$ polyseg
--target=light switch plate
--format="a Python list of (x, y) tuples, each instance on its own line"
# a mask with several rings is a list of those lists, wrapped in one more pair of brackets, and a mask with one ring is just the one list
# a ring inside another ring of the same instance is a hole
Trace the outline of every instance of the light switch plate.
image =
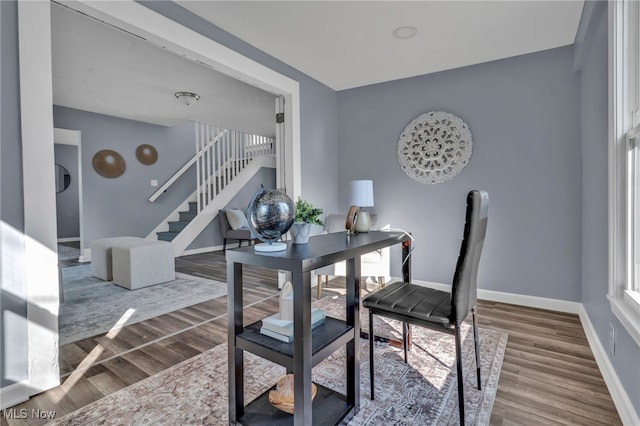
[(158, 181), (154, 179), (155, 180), (151, 180), (151, 183), (150, 183), (152, 187), (157, 187), (158, 185)]

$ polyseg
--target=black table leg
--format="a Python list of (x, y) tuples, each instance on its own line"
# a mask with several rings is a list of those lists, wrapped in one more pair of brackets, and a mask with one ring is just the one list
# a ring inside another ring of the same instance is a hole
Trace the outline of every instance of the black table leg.
[(299, 426), (312, 425), (311, 375), (312, 351), (311, 333), (306, 331), (311, 330), (311, 287), (310, 272), (294, 272), (292, 275), (293, 281), (294, 303), (294, 343), (294, 425)]
[(353, 326), (354, 332), (354, 339), (346, 344), (347, 370), (347, 403), (354, 405), (354, 413), (358, 412), (360, 405), (360, 346), (359, 342), (360, 330), (360, 295), (361, 269), (360, 256), (346, 260), (346, 321), (348, 325)]
[(243, 311), (242, 288), (243, 284), (242, 275), (242, 263), (232, 263), (227, 265), (228, 295), (228, 364), (229, 372), (228, 376), (229, 396), (229, 420), (230, 424), (234, 424), (238, 418), (244, 414), (244, 410), (243, 351), (235, 347), (236, 335), (242, 332), (243, 326)]

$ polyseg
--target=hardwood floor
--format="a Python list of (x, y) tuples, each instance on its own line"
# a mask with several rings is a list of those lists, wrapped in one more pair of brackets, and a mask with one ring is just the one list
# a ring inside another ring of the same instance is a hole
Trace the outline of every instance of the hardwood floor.
[[(621, 425), (620, 420), (594, 359), (577, 315), (484, 301), (478, 303), (479, 326), (507, 331), (509, 338), (491, 419), (491, 425)], [(221, 297), (126, 327), (116, 334), (98, 336), (63, 346), (60, 351), (62, 384), (12, 408), (16, 410), (26, 409), (27, 419), (8, 419), (0, 413), (0, 425), (46, 425), (46, 420), (31, 417), (32, 410), (55, 411), (57, 418), (205, 351), (226, 341), (226, 297)], [(276, 271), (245, 266), (244, 282), (245, 321), (249, 323), (276, 312), (278, 308)], [(176, 271), (226, 282), (226, 262), (221, 252), (176, 258)], [(344, 280), (336, 279), (323, 286), (323, 296), (339, 293), (343, 290)]]

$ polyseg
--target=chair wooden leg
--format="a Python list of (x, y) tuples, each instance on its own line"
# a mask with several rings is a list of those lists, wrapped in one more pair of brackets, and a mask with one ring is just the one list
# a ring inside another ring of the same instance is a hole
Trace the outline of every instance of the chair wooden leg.
[(370, 372), (370, 399), (374, 401), (374, 343), (373, 318), (373, 314), (369, 309), (369, 352), (370, 364), (369, 368)]
[(460, 425), (464, 426), (464, 384), (462, 367), (461, 344), (460, 327), (456, 324), (455, 331), (455, 338), (456, 360), (457, 375), (458, 387), (458, 392)]
[(403, 344), (404, 358), (404, 362), (408, 364), (407, 342), (407, 338), (408, 324), (404, 322), (403, 323), (402, 327), (403, 333)]
[(477, 373), (476, 371), (477, 377), (477, 389), (481, 391), (481, 377), (480, 358), (479, 353), (478, 334), (476, 316), (475, 312), (475, 308), (471, 309), (472, 314), (473, 326), (474, 339), (475, 353), (476, 363)]
[(380, 288), (384, 288), (385, 286), (385, 279), (382, 275), (381, 277), (378, 277), (379, 281)]
[(321, 295), (322, 276), (323, 275), (317, 275), (317, 299), (320, 299)]

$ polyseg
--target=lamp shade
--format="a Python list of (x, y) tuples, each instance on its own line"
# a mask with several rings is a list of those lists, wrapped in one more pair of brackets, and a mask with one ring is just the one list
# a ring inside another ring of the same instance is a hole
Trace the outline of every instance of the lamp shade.
[(372, 180), (353, 180), (350, 185), (351, 193), (350, 204), (355, 205), (359, 207), (374, 207), (373, 184)]

